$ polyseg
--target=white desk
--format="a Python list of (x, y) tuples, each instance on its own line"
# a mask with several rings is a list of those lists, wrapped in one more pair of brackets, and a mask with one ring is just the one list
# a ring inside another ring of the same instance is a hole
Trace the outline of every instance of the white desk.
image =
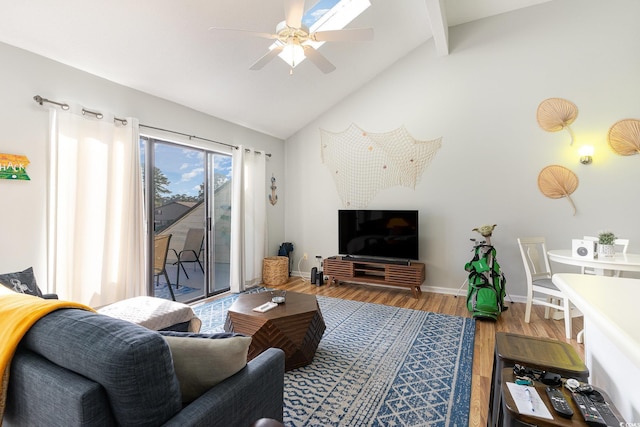
[(602, 257), (590, 259), (575, 257), (572, 254), (572, 250), (568, 249), (560, 250), (549, 250), (547, 254), (550, 261), (564, 264), (597, 269), (640, 272), (640, 254), (623, 254), (619, 253), (612, 257)]
[(640, 379), (640, 313), (637, 306), (640, 299), (640, 279), (574, 274), (554, 274), (552, 281), (584, 315), (585, 351), (585, 362), (590, 372), (590, 383), (605, 390), (625, 419), (637, 421), (640, 413), (640, 394), (637, 390)]

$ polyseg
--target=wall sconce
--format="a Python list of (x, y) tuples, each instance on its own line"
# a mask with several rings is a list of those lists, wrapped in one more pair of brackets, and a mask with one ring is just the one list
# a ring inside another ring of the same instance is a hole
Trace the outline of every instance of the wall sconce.
[(580, 159), (580, 163), (587, 165), (592, 163), (592, 158), (594, 151), (594, 150), (593, 146), (586, 145), (581, 147), (580, 147), (579, 151)]

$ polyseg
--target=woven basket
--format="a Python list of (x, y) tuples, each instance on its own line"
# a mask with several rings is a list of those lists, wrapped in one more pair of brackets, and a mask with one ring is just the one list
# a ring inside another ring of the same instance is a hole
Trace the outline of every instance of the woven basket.
[(284, 256), (276, 256), (274, 257), (266, 257), (263, 261), (263, 283), (266, 285), (281, 285), (287, 283), (288, 279), (288, 274), (289, 258)]

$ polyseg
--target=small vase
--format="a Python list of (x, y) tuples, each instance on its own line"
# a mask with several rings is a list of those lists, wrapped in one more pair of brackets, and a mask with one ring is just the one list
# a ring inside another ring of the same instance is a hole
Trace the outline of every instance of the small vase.
[(598, 253), (599, 257), (614, 257), (615, 255), (615, 247), (614, 245), (610, 245), (598, 244)]

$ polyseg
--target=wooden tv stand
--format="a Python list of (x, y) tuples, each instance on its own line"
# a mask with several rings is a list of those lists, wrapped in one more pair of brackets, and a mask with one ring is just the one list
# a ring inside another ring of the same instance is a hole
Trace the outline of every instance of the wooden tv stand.
[(418, 298), (421, 293), (420, 287), (425, 278), (425, 263), (413, 262), (402, 264), (389, 263), (365, 260), (359, 260), (358, 258), (350, 257), (334, 256), (324, 260), (324, 274), (328, 276), (329, 284), (344, 282), (356, 283), (377, 284), (392, 286), (405, 287), (411, 289), (414, 297)]

